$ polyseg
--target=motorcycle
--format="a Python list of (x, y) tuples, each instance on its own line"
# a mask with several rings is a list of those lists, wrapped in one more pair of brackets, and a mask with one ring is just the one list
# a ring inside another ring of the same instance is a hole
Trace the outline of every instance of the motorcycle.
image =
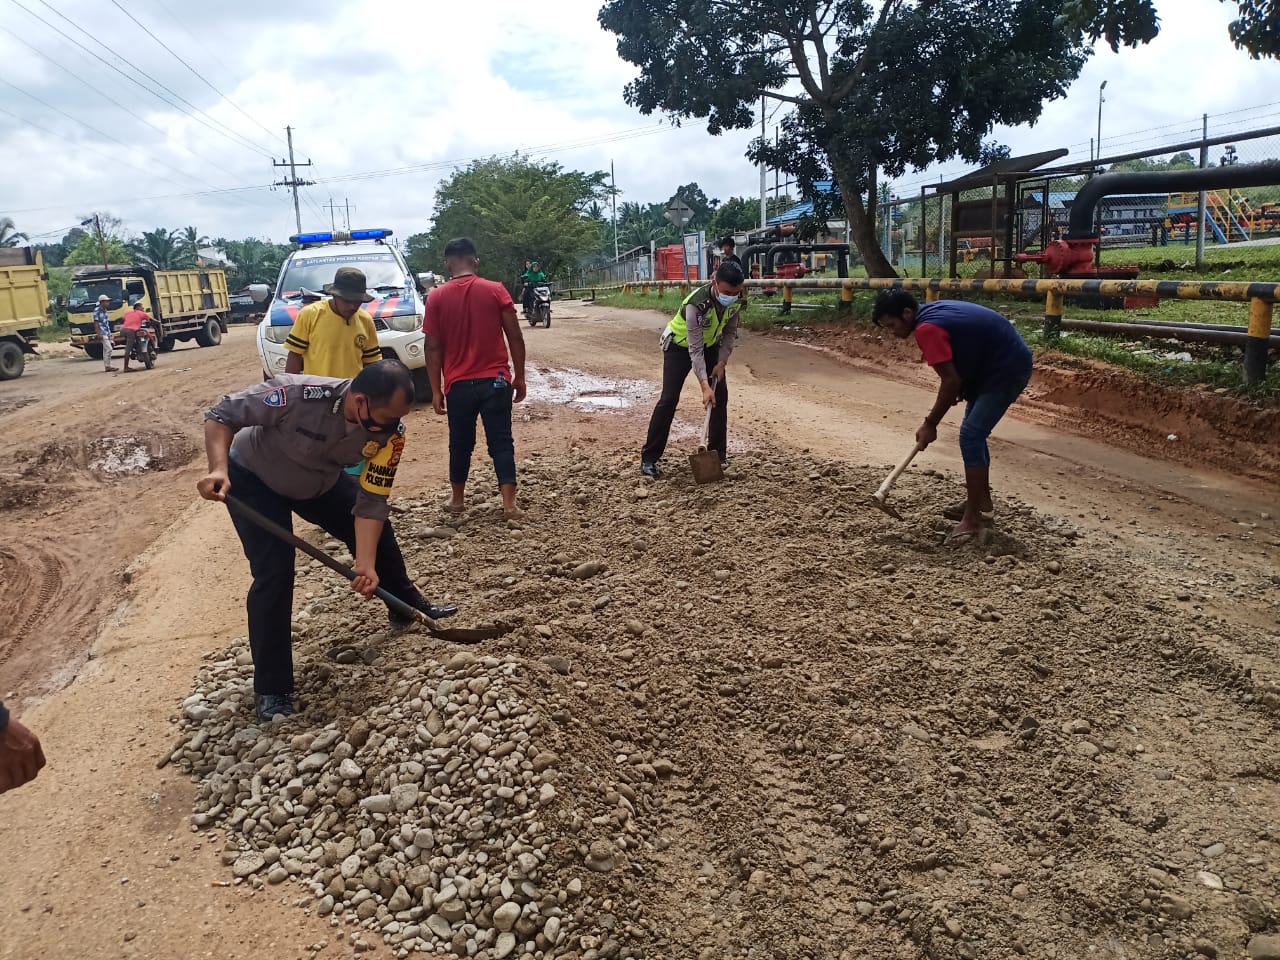
[(159, 340), (157, 330), (158, 325), (153, 321), (145, 324), (136, 332), (132, 347), (129, 352), (128, 360), (132, 362), (141, 362), (148, 371), (154, 367), (159, 349)]
[(547, 284), (541, 284), (533, 288), (532, 295), (532, 309), (525, 313), (531, 327), (540, 323), (549, 328), (551, 321), (551, 287)]

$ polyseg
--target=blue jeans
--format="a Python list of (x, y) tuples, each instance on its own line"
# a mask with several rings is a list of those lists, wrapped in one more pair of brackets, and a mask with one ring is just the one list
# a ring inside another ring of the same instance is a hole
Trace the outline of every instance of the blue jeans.
[(514, 445), (511, 423), (513, 400), (512, 386), (504, 379), (484, 378), (454, 382), (448, 390), (446, 407), (449, 430), (449, 476), (451, 484), (461, 485), (467, 482), (472, 455), (476, 441), (476, 421), (478, 416), (484, 427), (489, 455), (493, 461), (499, 485), (517, 484)]
[(959, 442), (965, 467), (990, 466), (990, 456), (987, 440), (996, 425), (1028, 384), (1032, 372), (1028, 369), (1025, 373), (1001, 384), (997, 384), (969, 399), (959, 433)]

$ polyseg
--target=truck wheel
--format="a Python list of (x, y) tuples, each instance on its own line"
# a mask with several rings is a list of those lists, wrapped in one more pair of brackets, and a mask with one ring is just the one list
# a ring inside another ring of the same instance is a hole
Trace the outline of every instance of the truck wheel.
[(175, 336), (167, 336), (160, 339), (158, 347), (159, 352), (164, 353), (170, 352), (174, 349), (176, 342)]
[(98, 361), (103, 359), (103, 346), (101, 341), (86, 343), (84, 349), (87, 356), (93, 360)]
[(0, 380), (12, 380), (21, 376), (25, 366), (25, 357), (23, 352), (17, 344), (10, 342), (2, 342), (0, 346)]
[(205, 347), (214, 346), (220, 344), (222, 337), (222, 330), (216, 317), (211, 317), (206, 320), (204, 327), (196, 333), (195, 338), (200, 347)]
[(419, 368), (411, 371), (411, 376), (413, 381), (416, 401), (421, 404), (427, 404), (431, 403), (432, 397), (432, 393), (430, 381), (425, 368)]

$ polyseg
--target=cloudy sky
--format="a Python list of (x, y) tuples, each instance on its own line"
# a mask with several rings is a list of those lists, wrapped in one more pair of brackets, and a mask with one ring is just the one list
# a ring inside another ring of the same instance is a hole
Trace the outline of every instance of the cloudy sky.
[[(298, 159), (315, 161), (300, 174), (318, 183), (302, 192), (303, 229), (329, 227), (329, 200), (354, 204), (354, 226), (391, 226), (400, 237), (427, 228), (437, 182), (465, 160), (519, 149), (583, 170), (607, 169), (613, 161), (623, 200), (662, 201), (680, 184), (697, 180), (712, 198), (758, 193), (759, 173), (742, 157), (748, 134), (713, 139), (695, 122), (679, 129), (626, 107), (621, 90), (634, 71), (615, 55), (614, 40), (596, 25), (599, 0), (554, 0), (544, 4), (498, 0), (445, 5), (421, 0), (227, 0), (200, 6), (185, 0), (0, 0), (0, 131), (7, 163), (0, 181), (0, 211), (33, 237), (57, 239), (87, 211), (106, 210), (124, 219), (127, 231), (193, 225), (208, 236), (284, 239), (295, 230), (289, 192), (267, 186), (282, 175), (271, 163), (285, 156), (284, 126), (293, 125)], [(1065, 99), (1048, 106), (1037, 127), (996, 131), (1017, 153), (1064, 147), (1086, 160), (1097, 121), (1098, 85), (1108, 80), (1103, 116), (1104, 154), (1194, 138), (1201, 113), (1210, 113), (1211, 133), (1280, 124), (1280, 65), (1251, 61), (1226, 38), (1230, 7), (1211, 0), (1158, 0), (1164, 27), (1159, 40), (1142, 50), (1097, 54)], [(918, 191), (921, 180), (963, 171), (961, 164), (902, 178), (900, 191)]]

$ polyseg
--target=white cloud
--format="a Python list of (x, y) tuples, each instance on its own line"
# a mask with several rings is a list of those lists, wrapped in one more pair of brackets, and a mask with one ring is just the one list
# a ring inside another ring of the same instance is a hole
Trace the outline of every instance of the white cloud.
[[(751, 132), (711, 139), (697, 122), (612, 142), (589, 143), (659, 123), (625, 106), (621, 90), (634, 71), (615, 55), (615, 39), (596, 24), (600, 0), (559, 0), (554, 6), (487, 0), (458, 5), (399, 0), (231, 0), (200, 10), (178, 0), (120, 0), (127, 8), (254, 119), (247, 119), (103, 0), (48, 0), (95, 38), (91, 41), (36, 0), (18, 0), (96, 52), (93, 59), (19, 9), (14, 0), (0, 0), (0, 77), (73, 115), (79, 124), (0, 85), (4, 108), (53, 132), (40, 132), (0, 111), (10, 175), (0, 179), (0, 208), (33, 235), (66, 228), (88, 209), (110, 209), (135, 230), (192, 224), (210, 236), (286, 238), (295, 229), (289, 192), (263, 187), (282, 175), (265, 154), (283, 157), (283, 126), (294, 126), (297, 155), (316, 163), (299, 174), (323, 182), (304, 191), (303, 228), (328, 226), (327, 198), (352, 200), (357, 225), (391, 226), (401, 238), (428, 225), (435, 185), (450, 172), (448, 163), (526, 147), (583, 144), (545, 154), (569, 167), (606, 170), (613, 159), (625, 200), (662, 201), (677, 184), (697, 180), (711, 196), (750, 195), (758, 189), (758, 174), (742, 155)], [(1161, 0), (1165, 31), (1149, 48), (1095, 56), (1065, 100), (1049, 105), (1037, 127), (996, 133), (1018, 153), (1066, 145), (1085, 158), (1096, 124), (1098, 82), (1107, 79), (1103, 146), (1123, 146), (1128, 132), (1153, 128), (1160, 138), (1195, 126), (1199, 113), (1221, 114), (1268, 101), (1278, 68), (1233, 50), (1225, 33), (1231, 7), (1208, 0)], [(253, 148), (219, 135), (183, 110), (174, 110), (103, 65), (106, 60), (132, 75), (140, 68), (251, 142)], [(1280, 110), (1223, 117), (1219, 123), (1274, 122)], [(421, 168), (399, 176), (341, 179), (402, 166)], [(86, 87), (16, 40), (15, 34), (84, 80)], [(129, 107), (164, 134), (109, 103), (104, 94)], [(230, 193), (190, 195), (227, 187), (257, 187)], [(126, 144), (104, 139), (82, 126), (88, 124)]]

